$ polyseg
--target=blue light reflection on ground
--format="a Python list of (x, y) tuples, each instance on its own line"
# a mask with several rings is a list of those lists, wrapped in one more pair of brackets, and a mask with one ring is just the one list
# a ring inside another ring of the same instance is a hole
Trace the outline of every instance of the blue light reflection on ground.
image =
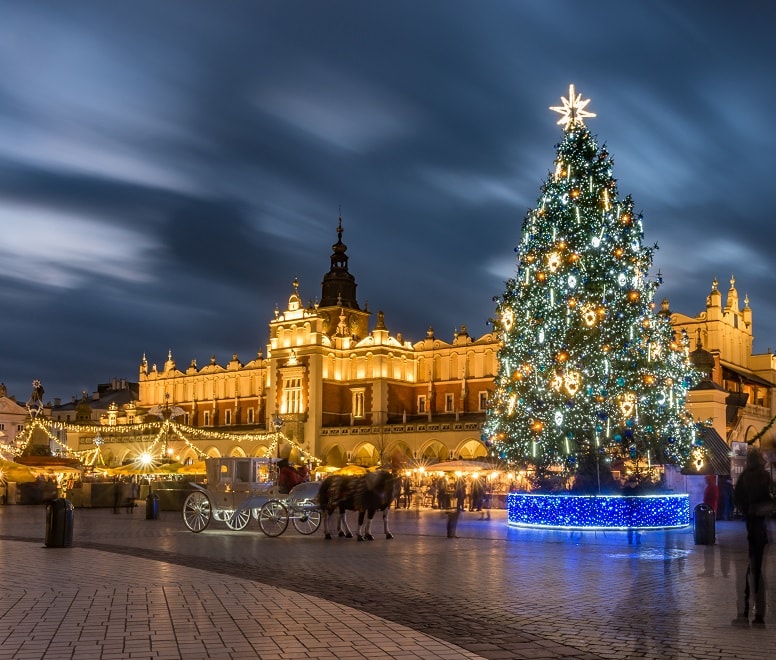
[(609, 553), (605, 556), (611, 559), (630, 559), (635, 558), (647, 561), (663, 561), (663, 562), (675, 560), (677, 561), (686, 559), (692, 552), (686, 549), (666, 548), (635, 548), (630, 552)]
[(634, 496), (509, 493), (507, 497), (508, 524), (512, 526), (542, 528), (602, 530), (656, 529), (687, 527), (690, 523), (689, 495), (685, 494), (654, 495)]

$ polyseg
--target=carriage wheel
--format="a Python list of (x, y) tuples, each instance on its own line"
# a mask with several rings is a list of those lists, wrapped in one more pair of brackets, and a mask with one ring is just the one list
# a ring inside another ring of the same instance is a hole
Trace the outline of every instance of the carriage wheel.
[(274, 537), (281, 535), (287, 529), (289, 520), (288, 510), (284, 504), (277, 500), (270, 500), (261, 507), (259, 514), (259, 524), (262, 530), (267, 536)]
[(212, 507), (207, 495), (199, 491), (195, 491), (188, 495), (184, 502), (182, 513), (184, 522), (189, 529), (194, 532), (202, 532), (208, 525), (212, 516)]
[(224, 521), (229, 529), (238, 531), (244, 529), (249, 523), (251, 516), (251, 510), (243, 508), (238, 510), (231, 514), (227, 514)]
[(292, 520), (294, 528), (301, 534), (309, 535), (315, 532), (319, 528), (322, 518), (321, 511), (318, 509), (299, 509), (293, 517)]

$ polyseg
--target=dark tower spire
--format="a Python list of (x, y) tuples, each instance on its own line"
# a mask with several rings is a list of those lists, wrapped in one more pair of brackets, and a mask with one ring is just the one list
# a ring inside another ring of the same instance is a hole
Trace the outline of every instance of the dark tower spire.
[(343, 232), (341, 211), (337, 229), (338, 240), (332, 247), (331, 264), (330, 271), (324, 275), (322, 283), (322, 293), (320, 307), (328, 307), (337, 306), (355, 309), (360, 309), (356, 299), (356, 286), (355, 278), (348, 270), (348, 257), (346, 253), (347, 247), (342, 241)]

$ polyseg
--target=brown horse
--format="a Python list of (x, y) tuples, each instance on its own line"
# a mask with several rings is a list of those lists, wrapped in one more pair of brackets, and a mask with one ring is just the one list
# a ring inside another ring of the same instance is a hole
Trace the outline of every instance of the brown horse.
[(381, 511), (383, 516), (384, 532), (387, 539), (394, 538), (388, 527), (388, 512), (391, 504), (400, 491), (402, 481), (390, 472), (379, 470), (361, 476), (343, 475), (332, 475), (324, 479), (319, 490), (319, 503), (323, 514), (324, 534), (327, 541), (332, 538), (329, 523), (330, 517), (336, 510), (339, 515), (337, 528), (340, 537), (352, 538), (353, 535), (347, 523), (346, 510), (358, 511), (358, 530), (357, 537), (359, 541), (374, 540), (371, 530), (371, 522), (376, 511)]

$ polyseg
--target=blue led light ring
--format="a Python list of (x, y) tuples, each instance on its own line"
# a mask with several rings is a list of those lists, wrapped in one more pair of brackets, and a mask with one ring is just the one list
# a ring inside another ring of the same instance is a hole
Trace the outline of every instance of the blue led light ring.
[(674, 494), (629, 496), (509, 493), (507, 497), (508, 525), (547, 528), (605, 530), (658, 529), (684, 527), (690, 524), (689, 494)]

